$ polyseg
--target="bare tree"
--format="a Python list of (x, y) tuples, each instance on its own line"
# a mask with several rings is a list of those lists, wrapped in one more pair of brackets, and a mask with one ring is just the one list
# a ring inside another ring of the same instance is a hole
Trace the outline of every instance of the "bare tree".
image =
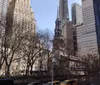
[(16, 31), (15, 29), (11, 36), (7, 35), (9, 34), (6, 35), (6, 32), (2, 37), (1, 43), (2, 41), (1, 46), (1, 58), (3, 58), (5, 63), (5, 76), (9, 76), (10, 74), (10, 67), (13, 61), (19, 58), (17, 57), (19, 56), (15, 57), (17, 54), (16, 54), (18, 51), (20, 47), (21, 43), (23, 39), (23, 37), (22, 32), (19, 32), (23, 30), (20, 29), (18, 27)]
[(2, 55), (3, 45), (1, 44), (5, 43), (1, 40), (4, 40), (4, 32), (6, 27), (4, 22), (3, 24), (1, 20), (0, 22), (0, 70), (1, 70), (4, 62), (3, 53)]
[(88, 54), (82, 57), (81, 61), (76, 63), (72, 66), (72, 70), (76, 73), (81, 73), (78, 75), (86, 75), (84, 76), (86, 80), (86, 81), (90, 82), (93, 81), (93, 78), (96, 78), (98, 81), (99, 77), (100, 73), (99, 75), (100, 71), (100, 64), (99, 55), (97, 54), (91, 53), (93, 54)]
[(40, 56), (41, 55), (39, 55), (42, 50), (43, 50), (43, 45), (42, 47), (43, 43), (44, 42), (40, 42), (40, 38), (43, 37), (39, 34), (37, 34), (33, 35), (29, 34), (26, 36), (25, 36), (24, 40), (25, 39), (22, 45), (22, 49), (21, 47), (23, 54), (24, 57), (25, 55), (27, 64), (26, 69), (26, 75), (27, 75), (31, 74), (29, 73), (32, 72), (33, 68), (33, 66), (36, 61)]
[(50, 62), (50, 58), (52, 54), (51, 52), (52, 46), (52, 42), (53, 44), (52, 40), (52, 38), (53, 40), (52, 35), (49, 29), (45, 29), (47, 30), (42, 31), (44, 30), (40, 30), (39, 33), (42, 33), (43, 38), (42, 36), (42, 42), (44, 42), (43, 45), (46, 52), (45, 54), (47, 63), (47, 70), (49, 74), (50, 71), (50, 64), (49, 66)]
[(85, 64), (83, 66), (84, 72), (86, 76), (86, 79), (89, 80), (93, 77), (95, 77), (99, 75), (100, 69), (100, 63), (99, 56), (96, 54), (88, 54), (88, 55), (83, 58), (83, 59), (85, 62)]
[[(0, 38), (0, 61), (1, 59), (0, 66), (0, 70), (2, 67), (2, 65), (5, 66), (5, 76), (9, 77), (8, 76), (10, 75), (10, 68), (12, 64), (15, 60), (22, 59), (17, 57), (20, 57), (16, 55), (18, 54), (17, 53), (21, 50), (19, 50), (22, 42), (23, 41), (23, 37), (26, 33), (24, 31), (23, 25), (20, 29), (20, 24), (14, 23), (15, 24), (11, 23), (9, 20), (9, 24), (13, 24), (12, 26), (8, 26), (8, 23), (7, 22), (3, 24), (0, 22), (0, 24), (3, 26), (0, 26), (1, 27), (3, 28), (0, 28), (0, 33), (1, 31)], [(7, 28), (11, 29), (9, 30), (9, 32)]]
[(38, 62), (39, 60), (39, 71), (41, 72), (43, 68), (43, 66), (47, 64), (46, 62), (47, 58), (46, 60), (47, 56), (46, 54), (48, 53), (46, 51), (48, 50), (44, 49), (40, 52)]
[(45, 47), (47, 50), (46, 49), (47, 61), (47, 68), (48, 72), (50, 69), (49, 65), (50, 61), (49, 63), (51, 55), (52, 53), (51, 54), (52, 42), (52, 37), (51, 36), (47, 31), (44, 35), (45, 43)]

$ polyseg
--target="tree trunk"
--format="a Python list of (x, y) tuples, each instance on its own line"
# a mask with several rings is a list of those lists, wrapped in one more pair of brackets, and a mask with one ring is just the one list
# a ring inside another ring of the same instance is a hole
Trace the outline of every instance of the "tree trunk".
[(49, 52), (48, 50), (48, 54), (47, 65), (47, 71), (49, 72), (50, 71), (49, 62)]
[(32, 76), (33, 65), (31, 65), (30, 73)]
[(2, 65), (0, 63), (0, 71), (2, 69)]
[(26, 74), (28, 77), (29, 73), (29, 68), (27, 68), (26, 70)]
[(40, 60), (39, 70), (41, 73), (42, 67), (42, 61)]
[(27, 63), (26, 72), (27, 77), (29, 74), (29, 65)]
[(6, 66), (5, 75), (6, 77), (10, 77), (10, 65), (8, 65)]

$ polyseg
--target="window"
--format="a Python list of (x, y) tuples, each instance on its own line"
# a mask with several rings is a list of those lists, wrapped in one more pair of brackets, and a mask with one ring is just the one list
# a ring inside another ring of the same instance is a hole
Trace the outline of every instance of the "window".
[(77, 42), (74, 42), (75, 47), (77, 44)]
[(76, 35), (76, 31), (73, 31), (73, 35)]
[(73, 36), (73, 40), (77, 40), (76, 36)]

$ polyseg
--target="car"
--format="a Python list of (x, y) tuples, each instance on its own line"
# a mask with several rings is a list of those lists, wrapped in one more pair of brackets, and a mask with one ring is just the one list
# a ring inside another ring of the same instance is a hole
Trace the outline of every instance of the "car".
[[(53, 81), (53, 85), (60, 85), (60, 81)], [(52, 85), (52, 82), (48, 82), (47, 85)]]
[(0, 79), (0, 85), (14, 85), (14, 81), (15, 80), (6, 78), (4, 79)]
[(44, 85), (40, 82), (32, 82), (27, 85)]
[(61, 82), (61, 85), (78, 85), (76, 80), (63, 80), (65, 81)]

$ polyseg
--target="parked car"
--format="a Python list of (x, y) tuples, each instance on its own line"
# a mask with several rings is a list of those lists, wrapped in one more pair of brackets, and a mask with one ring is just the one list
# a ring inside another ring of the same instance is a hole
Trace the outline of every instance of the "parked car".
[(32, 82), (27, 85), (44, 85), (40, 82)]
[(10, 79), (6, 78), (4, 79), (0, 79), (0, 85), (14, 85), (14, 83), (13, 79)]
[(61, 81), (61, 85), (78, 85), (77, 81), (75, 80), (66, 80), (62, 82)]
[[(60, 85), (60, 81), (53, 81), (53, 85)], [(48, 82), (47, 85), (52, 85), (52, 82)]]

